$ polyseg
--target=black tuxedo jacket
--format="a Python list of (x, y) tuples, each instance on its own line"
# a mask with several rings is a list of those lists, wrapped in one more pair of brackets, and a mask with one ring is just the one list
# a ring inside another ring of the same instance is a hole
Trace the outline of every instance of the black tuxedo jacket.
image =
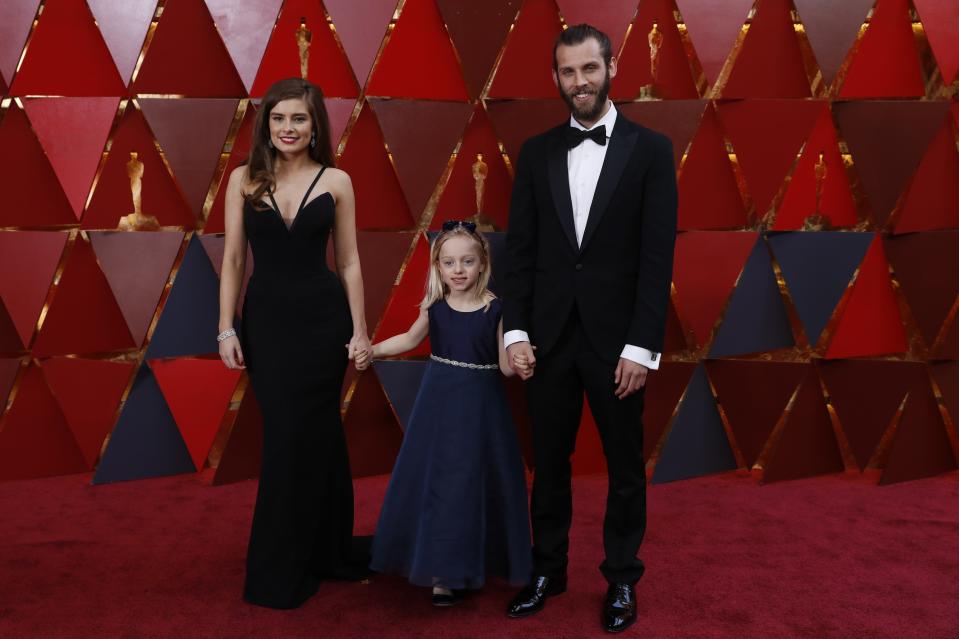
[(656, 352), (662, 352), (671, 280), (676, 226), (677, 194), (671, 140), (637, 124), (617, 113), (581, 245), (577, 247), (567, 165), (567, 146), (563, 134), (569, 122), (526, 140), (518, 157), (506, 240), (507, 262), (504, 283), (504, 331), (525, 330), (542, 357), (556, 344), (575, 304), (593, 349), (605, 360), (616, 363), (626, 343)]

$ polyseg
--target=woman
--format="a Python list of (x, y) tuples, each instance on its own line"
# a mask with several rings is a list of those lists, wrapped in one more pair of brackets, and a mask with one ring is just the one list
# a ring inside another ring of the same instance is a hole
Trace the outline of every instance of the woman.
[[(220, 356), (230, 369), (246, 368), (264, 417), (262, 468), (249, 545), (244, 598), (251, 603), (276, 608), (295, 608), (312, 595), (323, 577), (354, 579), (365, 577), (368, 556), (352, 547), (353, 495), (348, 456), (340, 416), (340, 394), (348, 358), (367, 367), (369, 343), (364, 315), (363, 288), (357, 251), (354, 196), (348, 174), (335, 168), (328, 119), (320, 90), (305, 80), (287, 79), (270, 87), (257, 114), (248, 163), (232, 171), (227, 187), (225, 248), (220, 285)], [(240, 337), (232, 327), (243, 274), (248, 241), (256, 264), (246, 295)], [(326, 243), (332, 232), (336, 259), (336, 274), (326, 266)]]

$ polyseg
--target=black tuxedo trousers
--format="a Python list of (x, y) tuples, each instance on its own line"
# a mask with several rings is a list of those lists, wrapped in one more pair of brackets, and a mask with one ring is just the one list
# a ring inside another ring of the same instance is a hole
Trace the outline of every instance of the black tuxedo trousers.
[(556, 345), (549, 353), (537, 361), (534, 375), (527, 383), (527, 396), (532, 425), (535, 470), (531, 503), (531, 517), (534, 540), (533, 557), (535, 574), (556, 577), (567, 574), (568, 537), (572, 514), (571, 469), (570, 458), (574, 450), (585, 395), (597, 426), (607, 463), (609, 482), (603, 530), (604, 560), (599, 569), (609, 582), (635, 583), (642, 577), (644, 566), (637, 556), (646, 528), (646, 496), (642, 446), (643, 442), (642, 414), (645, 388), (620, 401), (614, 394), (615, 366), (599, 356), (585, 333), (578, 311), (574, 308)]

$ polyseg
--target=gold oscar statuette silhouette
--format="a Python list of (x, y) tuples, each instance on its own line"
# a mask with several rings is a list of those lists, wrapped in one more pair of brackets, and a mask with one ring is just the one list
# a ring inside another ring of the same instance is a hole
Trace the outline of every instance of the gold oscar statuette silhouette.
[(479, 152), (476, 156), (476, 160), (472, 165), (472, 176), (474, 180), (476, 212), (473, 219), (481, 231), (493, 231), (495, 227), (489, 219), (482, 212), (486, 180), (488, 176), (489, 168), (487, 164), (483, 159), (483, 154)]
[(302, 79), (307, 79), (309, 62), (309, 50), (311, 45), (312, 35), (312, 31), (306, 27), (306, 17), (301, 17), (301, 22), (295, 33), (299, 55), (300, 65), (300, 73)]
[(803, 229), (806, 230), (816, 231), (821, 230), (828, 225), (828, 218), (821, 213), (821, 203), (825, 179), (827, 174), (827, 164), (825, 160), (824, 153), (820, 152), (814, 167), (815, 183), (815, 212), (805, 220)]
[(655, 97), (655, 87), (658, 77), (659, 59), (664, 37), (663, 32), (658, 28), (658, 23), (654, 21), (652, 27), (648, 33), (648, 40), (650, 55), (650, 83), (641, 87), (640, 97), (646, 99), (650, 99)]
[(144, 215), (142, 209), (142, 180), (145, 170), (145, 166), (138, 158), (138, 152), (130, 152), (130, 159), (126, 166), (130, 183), (131, 193), (134, 209), (133, 213), (121, 217), (118, 226), (118, 230), (159, 230), (159, 224), (155, 216)]

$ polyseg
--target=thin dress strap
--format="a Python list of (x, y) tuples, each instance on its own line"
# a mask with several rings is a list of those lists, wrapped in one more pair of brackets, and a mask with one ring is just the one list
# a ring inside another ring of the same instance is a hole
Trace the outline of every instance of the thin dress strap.
[(320, 170), (307, 190), (302, 200), (297, 212), (297, 217), (299, 213), (304, 208), (311, 193), (325, 171), (327, 167), (324, 165)]

